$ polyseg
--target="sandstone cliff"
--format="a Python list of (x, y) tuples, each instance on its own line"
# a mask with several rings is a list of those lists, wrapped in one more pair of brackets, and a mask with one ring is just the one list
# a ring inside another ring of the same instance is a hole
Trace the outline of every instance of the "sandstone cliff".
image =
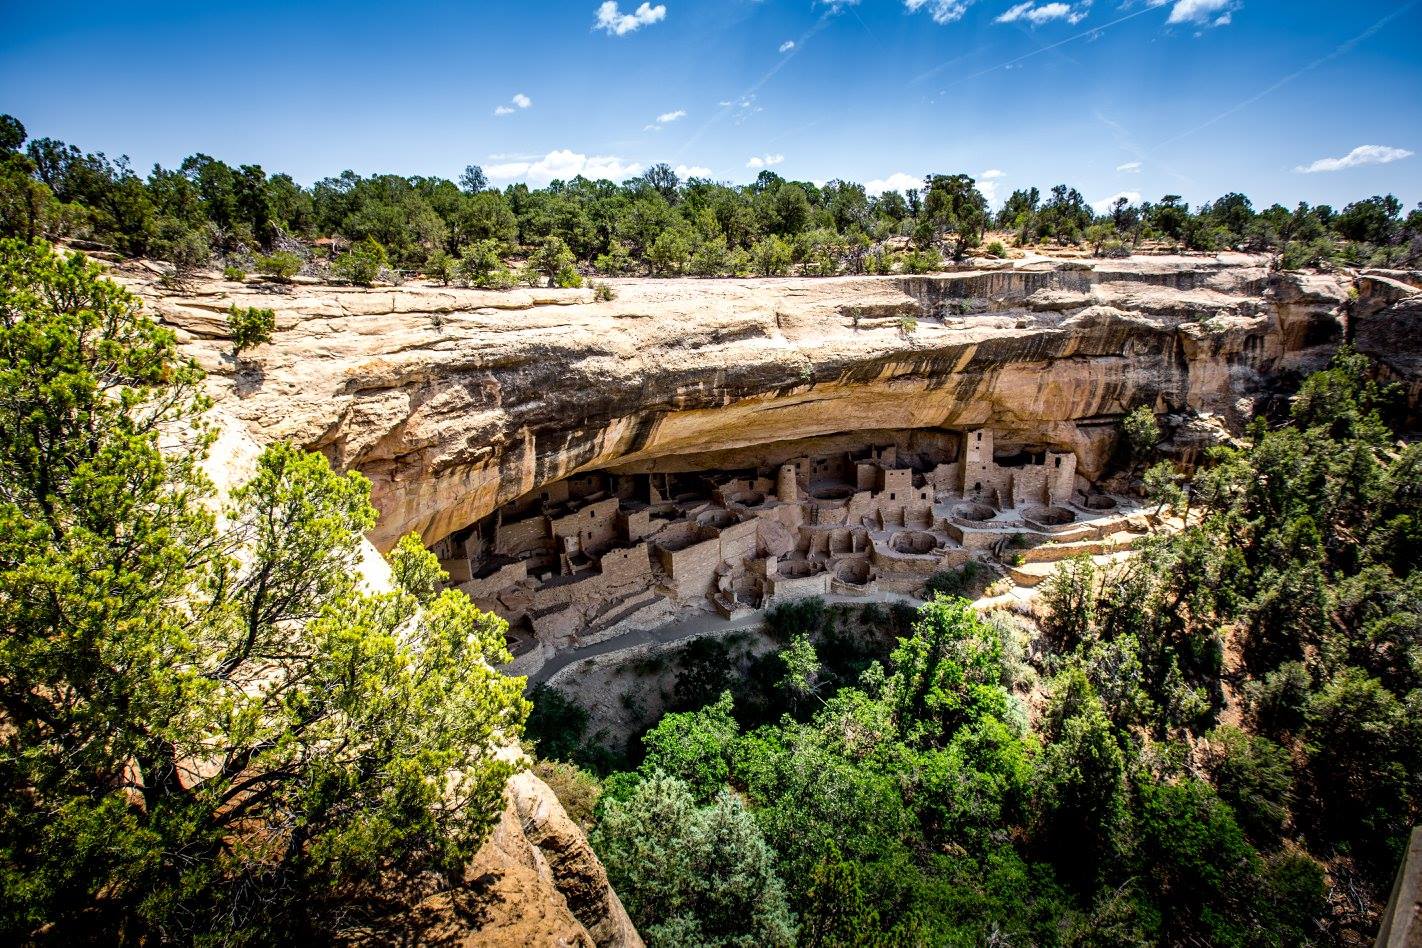
[[(1223, 429), (1236, 428), (1263, 404), (1289, 391), (1300, 373), (1318, 367), (1350, 332), (1350, 312), (1360, 314), (1357, 343), (1384, 356), (1418, 393), (1417, 345), (1403, 335), (1420, 308), (1416, 288), (1390, 276), (1271, 274), (1259, 258), (1227, 255), (1096, 262), (1040, 260), (941, 276), (814, 279), (615, 281), (617, 300), (595, 304), (588, 290), (481, 291), (420, 285), (375, 289), (255, 286), (213, 280), (180, 292), (165, 292), (143, 274), (121, 274), (208, 371), (217, 400), (260, 441), (286, 437), (370, 476), (382, 518), (371, 538), (383, 549), (411, 529), (433, 542), (523, 493), (581, 470), (638, 464), (672, 470), (688, 456), (854, 430), (993, 426), (1000, 440), (1077, 453), (1084, 477), (1098, 476), (1108, 459), (1118, 417), (1139, 403)], [(278, 313), (276, 339), (234, 361), (225, 330), (225, 311), (233, 304), (271, 307)]]

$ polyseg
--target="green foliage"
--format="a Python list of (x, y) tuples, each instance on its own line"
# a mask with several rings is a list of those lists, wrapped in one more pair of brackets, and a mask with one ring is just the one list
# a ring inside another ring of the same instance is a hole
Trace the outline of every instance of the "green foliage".
[(536, 760), (530, 770), (552, 790), (570, 818), (586, 832), (590, 832), (596, 824), (596, 812), (604, 789), (597, 777), (576, 765), (555, 760)]
[(974, 180), (966, 175), (929, 175), (924, 181), (924, 213), (925, 223), (935, 239), (952, 239), (954, 259), (961, 259), (967, 248), (977, 246), (988, 223), (987, 201), (977, 189)]
[(700, 802), (704, 802), (714, 797), (725, 785), (729, 771), (729, 759), (732, 743), (739, 734), (738, 726), (731, 716), (732, 696), (727, 691), (713, 704), (709, 704), (698, 711), (668, 714), (642, 738), (647, 754), (642, 768), (645, 773), (661, 772), (680, 779)]
[(453, 257), (442, 249), (434, 252), (427, 258), (424, 268), (425, 275), (430, 279), (437, 280), (444, 286), (448, 286), (456, 274), (458, 265)]
[(821, 666), (817, 653), (808, 636), (802, 634), (795, 637), (787, 647), (779, 652), (779, 657), (784, 666), (784, 674), (779, 683), (779, 687), (790, 693), (793, 697), (802, 700), (813, 694), (817, 689)]
[(1162, 461), (1147, 469), (1143, 476), (1145, 494), (1148, 499), (1157, 504), (1156, 515), (1166, 512), (1179, 513), (1186, 501), (1186, 493), (1180, 485), (1181, 479), (1173, 464), (1167, 461)]
[(615, 276), (623, 276), (632, 273), (635, 268), (635, 263), (630, 250), (626, 243), (619, 241), (612, 241), (607, 252), (598, 256), (594, 262), (595, 269), (600, 273)]
[(238, 354), (257, 345), (270, 342), (276, 327), (275, 313), (271, 308), (240, 307), (235, 306), (229, 307), (227, 318), (227, 328), (233, 344), (234, 352)]
[(1211, 779), (1223, 800), (1231, 806), (1242, 828), (1257, 845), (1272, 847), (1278, 843), (1290, 810), (1293, 778), (1291, 759), (1288, 750), (1268, 739), (1228, 726), (1218, 728), (1208, 734), (1209, 749), (1206, 764)]
[[(144, 179), (127, 164), (50, 139), (28, 141), (22, 124), (8, 116), (0, 146), (0, 235), (89, 238), (130, 255), (185, 255), (202, 239), (223, 255), (288, 246), (281, 238), (377, 241), (397, 270), (420, 270), (437, 251), (456, 256), (472, 242), (492, 239), (503, 253), (537, 249), (552, 236), (602, 274), (784, 275), (795, 264), (805, 276), (848, 272), (892, 273), (897, 261), (884, 242), (908, 236), (920, 251), (907, 260), (907, 272), (932, 272), (942, 267), (923, 253), (942, 247), (956, 259), (980, 243), (991, 216), (972, 177), (930, 174), (921, 188), (869, 197), (862, 185), (847, 181), (788, 181), (768, 170), (739, 187), (697, 178), (684, 181), (664, 165), (623, 183), (577, 177), (534, 190), (524, 183), (494, 191), (482, 169), (470, 165), (457, 182), (433, 176), (360, 175), (347, 171), (303, 188), (286, 174), (268, 174), (258, 165), (231, 166), (207, 155), (192, 155), (174, 169), (156, 168)], [(1338, 265), (1404, 268), (1418, 264), (1422, 227), (1415, 210), (1404, 220), (1398, 199), (1380, 195), (1351, 203), (1337, 214), (1327, 206), (1270, 207), (1256, 212), (1247, 196), (1231, 193), (1193, 209), (1176, 194), (1133, 205), (1124, 197), (1098, 215), (1077, 189), (1061, 183), (1044, 194), (1036, 187), (1013, 191), (995, 216), (996, 227), (1013, 233), (1016, 244), (1090, 242), (1097, 255), (1122, 256), (1146, 238), (1208, 252), (1229, 247), (1275, 252), (1283, 269)], [(570, 264), (542, 274), (555, 285)], [(984, 252), (1001, 258), (1007, 251), (996, 241)]]
[(1161, 430), (1154, 413), (1148, 406), (1142, 405), (1132, 411), (1123, 419), (1121, 427), (1126, 447), (1134, 464), (1139, 465), (1149, 460), (1161, 439)]
[(775, 857), (754, 820), (736, 796), (722, 793), (708, 806), (699, 806), (685, 784), (673, 777), (655, 774), (641, 781), (623, 798), (604, 799), (597, 828), (590, 839), (607, 869), (609, 880), (648, 944), (792, 946), (797, 929), (777, 870)]
[(609, 302), (615, 300), (617, 295), (616, 292), (612, 286), (603, 282), (597, 282), (592, 285), (593, 295), (594, 302)]
[(540, 758), (569, 762), (599, 773), (604, 773), (622, 762), (586, 734), (589, 718), (587, 711), (569, 700), (563, 693), (545, 685), (538, 685), (530, 694), (531, 707), (524, 729), (526, 738)]
[(349, 251), (337, 257), (332, 264), (332, 269), (340, 279), (357, 286), (371, 286), (390, 264), (384, 247), (370, 236), (353, 243)]
[(1040, 724), (1043, 747), (1038, 769), (1035, 804), (1036, 824), (1045, 849), (1059, 865), (1074, 863), (1076, 877), (1095, 884), (1107, 860), (1115, 852), (1125, 811), (1125, 756), (1104, 708), (1091, 683), (1080, 669), (1070, 669), (1052, 683), (1051, 700)]
[(980, 621), (967, 599), (934, 598), (922, 607), (910, 638), (902, 640), (890, 657), (893, 672), (885, 686), (885, 694), (893, 705), (899, 730), (911, 743), (940, 743), (963, 725), (976, 725), (988, 717), (1002, 719), (1007, 715), (1008, 697), (1001, 685), (1002, 645), (999, 630)]
[(687, 231), (673, 228), (662, 232), (647, 251), (647, 257), (655, 271), (663, 275), (681, 275), (691, 255), (692, 235)]
[(573, 269), (576, 259), (566, 243), (560, 238), (553, 236), (545, 239), (529, 257), (527, 266), (532, 270), (542, 274), (548, 279), (548, 286), (560, 285), (566, 274), (577, 275)]
[(258, 272), (282, 281), (288, 281), (299, 272), (304, 264), (302, 258), (293, 252), (285, 251), (279, 251), (271, 254), (257, 257), (255, 262)]
[(160, 218), (156, 225), (156, 232), (150, 242), (149, 253), (172, 264), (176, 273), (180, 277), (207, 263), (211, 257), (211, 246), (207, 237), (202, 231), (170, 218)]
[(1102, 256), (1108, 242), (1115, 238), (1116, 234), (1115, 227), (1109, 223), (1098, 223), (1087, 227), (1084, 234), (1085, 241), (1091, 245), (1093, 256)]
[[(219, 527), (200, 468), (210, 437), (202, 425), (198, 371), (177, 356), (172, 335), (139, 314), (138, 303), (77, 257), (62, 261), (41, 245), (0, 243), (0, 378), (8, 394), (0, 410), (8, 436), (0, 446), (0, 628), (0, 689), (8, 725), (0, 749), (4, 801), (0, 829), (0, 927), (10, 940), (106, 941), (246, 941), (320, 922), (334, 893), (384, 873), (454, 872), (463, 866), (492, 822), (510, 766), (493, 757), (498, 744), (516, 734), (526, 710), (520, 683), (492, 670), (507, 659), (503, 623), (452, 591), (422, 601), (409, 591), (368, 594), (356, 582), (362, 534), (375, 523), (365, 478), (331, 471), (325, 459), (279, 443), (262, 452), (251, 480), (231, 492)], [(176, 451), (159, 450), (160, 431), (188, 441)]]
[(509, 279), (506, 268), (501, 257), (498, 243), (490, 239), (483, 239), (472, 243), (465, 248), (458, 264), (458, 272), (462, 280), (471, 285), (483, 288), (498, 288)]
[(246, 272), (242, 267), (234, 265), (228, 265), (223, 268), (223, 273), (224, 279), (234, 282), (241, 282), (245, 280)]
[[(1141, 840), (1137, 855), (1139, 870), (1149, 889), (1158, 894), (1155, 904), (1162, 910), (1161, 929), (1173, 938), (1197, 939), (1206, 944), (1244, 945), (1271, 931), (1272, 925), (1262, 924), (1270, 906), (1260, 896), (1262, 865), (1258, 856), (1248, 844), (1229, 810), (1205, 782), (1189, 778), (1171, 782), (1148, 782), (1140, 788), (1141, 797), (1137, 828)], [(1251, 930), (1256, 924), (1261, 929), (1257, 934)]]
[(1349, 667), (1310, 698), (1305, 710), (1304, 746), (1309, 756), (1308, 770), (1316, 798), (1326, 820), (1321, 829), (1335, 839), (1353, 842), (1361, 856), (1379, 861), (1381, 870), (1391, 865), (1400, 849), (1402, 829), (1415, 820), (1418, 812), (1415, 783), (1410, 775), (1417, 772), (1420, 726), (1416, 707), (1408, 708), (1378, 681), (1359, 669)]
[(929, 248), (910, 251), (903, 256), (901, 267), (903, 274), (926, 274), (939, 272), (944, 268), (942, 259), (936, 248)]
[(948, 570), (935, 574), (925, 585), (925, 594), (949, 597), (964, 595), (970, 592), (984, 570), (983, 565), (975, 560), (971, 560), (958, 569)]
[(751, 249), (752, 265), (756, 273), (761, 276), (782, 276), (788, 274), (792, 259), (792, 248), (783, 240), (777, 236), (772, 235), (756, 243)]

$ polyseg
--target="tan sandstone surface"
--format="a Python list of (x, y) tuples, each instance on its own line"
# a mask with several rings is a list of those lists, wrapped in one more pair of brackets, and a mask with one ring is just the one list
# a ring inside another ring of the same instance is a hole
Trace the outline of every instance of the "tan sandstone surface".
[[(612, 467), (673, 470), (689, 456), (848, 431), (992, 426), (999, 440), (1076, 453), (1083, 477), (1099, 476), (1113, 446), (1116, 421), (1136, 404), (1233, 429), (1281, 390), (1279, 379), (1320, 366), (1348, 333), (1349, 309), (1362, 307), (1375, 327), (1388, 325), (1391, 312), (1417, 306), (1417, 291), (1395, 280), (1269, 272), (1260, 258), (1228, 255), (1104, 261), (1027, 261), (1008, 268), (927, 276), (746, 280), (615, 280), (616, 300), (593, 303), (590, 290), (483, 291), (421, 284), (376, 289), (252, 285), (210, 280), (170, 293), (144, 272), (119, 273), (207, 370), (217, 401), (261, 443), (285, 437), (371, 477), (381, 520), (370, 538), (383, 550), (411, 529), (432, 543), (522, 494), (580, 471)], [(233, 360), (224, 320), (231, 305), (271, 307), (278, 314), (275, 339)], [(1383, 344), (1396, 348), (1392, 333), (1374, 333)]]

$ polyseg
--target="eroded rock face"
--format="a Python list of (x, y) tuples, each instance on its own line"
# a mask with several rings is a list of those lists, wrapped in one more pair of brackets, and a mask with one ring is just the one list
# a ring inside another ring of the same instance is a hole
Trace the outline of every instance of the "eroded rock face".
[(526, 771), (510, 779), (505, 791), (505, 807), (493, 831), (467, 867), (463, 884), (431, 893), (408, 907), (342, 937), (339, 943), (357, 945), (412, 944), (462, 946), (526, 946), (530, 948), (643, 948), (643, 944), (581, 830), (574, 824), (547, 785)]
[[(138, 276), (122, 275), (208, 371), (215, 396), (262, 441), (287, 437), (371, 478), (381, 519), (371, 539), (383, 549), (412, 529), (432, 543), (532, 489), (583, 471), (868, 429), (994, 428), (1000, 444), (1073, 452), (1088, 480), (1101, 474), (1113, 447), (1116, 420), (1138, 404), (1186, 416), (1210, 414), (1231, 431), (1304, 372), (1321, 366), (1347, 333), (1350, 307), (1377, 302), (1358, 344), (1389, 347), (1401, 373), (1416, 369), (1399, 356), (1390, 314), (1416, 305), (1399, 280), (1360, 282), (1354, 303), (1350, 275), (1271, 275), (1262, 259), (1228, 254), (1220, 258), (1152, 258), (1094, 263), (1035, 261), (1009, 269), (938, 276), (815, 279), (615, 281), (617, 300), (595, 304), (587, 290), (518, 290), (500, 293), (423, 285), (371, 290), (296, 286), (279, 291), (214, 281), (175, 295)], [(277, 311), (277, 339), (232, 361), (224, 314), (233, 305), (269, 306)]]

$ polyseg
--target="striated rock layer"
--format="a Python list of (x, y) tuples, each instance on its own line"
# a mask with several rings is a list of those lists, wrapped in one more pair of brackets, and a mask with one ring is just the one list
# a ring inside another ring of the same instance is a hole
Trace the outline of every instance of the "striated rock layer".
[[(1252, 413), (1291, 389), (1299, 374), (1321, 366), (1350, 332), (1350, 312), (1363, 314), (1359, 345), (1376, 351), (1418, 392), (1416, 345), (1393, 328), (1394, 312), (1415, 323), (1419, 291), (1398, 277), (1269, 273), (1261, 258), (1227, 255), (1096, 262), (1036, 260), (998, 269), (933, 276), (814, 279), (613, 281), (615, 301), (595, 303), (588, 290), (481, 291), (420, 285), (393, 288), (261, 287), (216, 281), (169, 293), (140, 275), (121, 274), (207, 370), (217, 400), (261, 442), (285, 437), (369, 476), (382, 517), (371, 538), (382, 549), (412, 529), (432, 543), (520, 495), (583, 470), (694, 468), (696, 455), (727, 456), (782, 441), (873, 430), (994, 428), (1000, 446), (1075, 452), (1084, 479), (1100, 476), (1113, 449), (1117, 419), (1138, 404), (1190, 419), (1196, 429), (1237, 430)], [(276, 339), (234, 361), (225, 329), (225, 311), (233, 304), (276, 309)]]

